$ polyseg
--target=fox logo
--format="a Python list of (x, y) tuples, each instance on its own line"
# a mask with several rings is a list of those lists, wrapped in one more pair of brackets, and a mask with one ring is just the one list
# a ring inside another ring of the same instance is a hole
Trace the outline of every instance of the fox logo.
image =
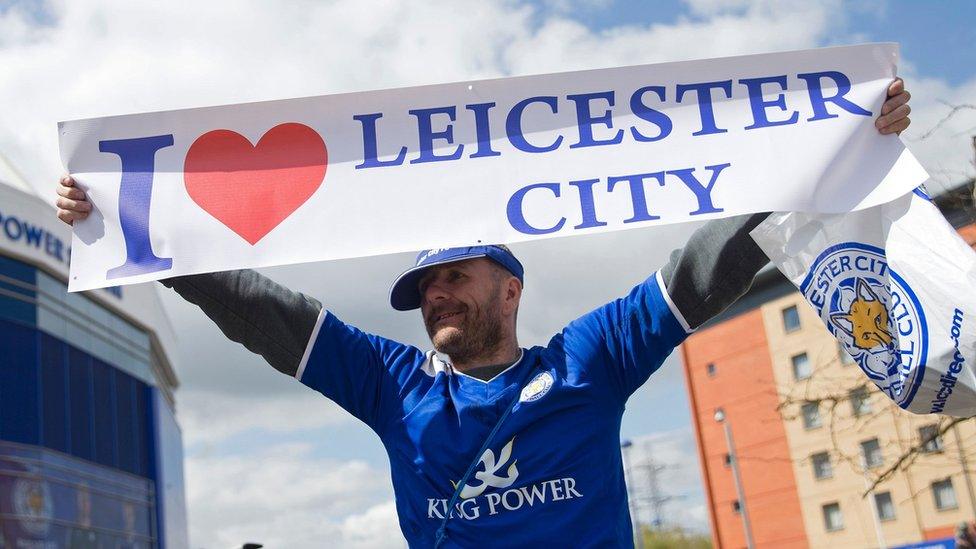
[(912, 287), (889, 265), (883, 248), (861, 242), (844, 242), (827, 247), (811, 265), (800, 289), (807, 301), (812, 304), (823, 322), (868, 377), (899, 406), (907, 408), (911, 403), (925, 373), (928, 348), (928, 331), (924, 312)]
[[(484, 465), (484, 470), (475, 472), (474, 476), (480, 483), (473, 486), (470, 482), (465, 485), (460, 494), (460, 498), (467, 499), (479, 496), (489, 487), (498, 488), (506, 488), (512, 485), (517, 479), (519, 474), (516, 464), (517, 460), (512, 461), (507, 470), (507, 476), (498, 475), (499, 470), (511, 459), (515, 436), (502, 448), (496, 463), (495, 454), (490, 448), (486, 449), (480, 460), (480, 466)], [(452, 485), (457, 489), (457, 484), (452, 480)]]
[(851, 336), (854, 345), (861, 349), (870, 350), (877, 347), (888, 348), (892, 345), (893, 338), (888, 328), (889, 322), (889, 315), (886, 306), (866, 281), (862, 278), (857, 278), (856, 283), (855, 298), (847, 312), (835, 312), (830, 314), (830, 321), (836, 327)]

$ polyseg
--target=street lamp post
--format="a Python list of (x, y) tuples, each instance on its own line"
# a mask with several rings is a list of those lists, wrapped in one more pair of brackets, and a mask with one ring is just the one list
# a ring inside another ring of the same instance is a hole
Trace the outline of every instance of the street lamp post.
[(739, 504), (739, 509), (742, 519), (747, 548), (754, 549), (755, 545), (752, 534), (742, 482), (730, 424), (723, 410), (720, 408), (715, 411), (714, 418), (717, 422), (723, 425), (724, 431), (730, 463), (732, 469), (735, 489)]
[(629, 511), (632, 522), (632, 528), (634, 535), (636, 549), (643, 549), (643, 537), (640, 529), (635, 506), (635, 502), (636, 496), (631, 496), (631, 487), (633, 480), (630, 473), (630, 460), (629, 449), (634, 445), (630, 440), (626, 440), (621, 443), (621, 447), (624, 469), (625, 483), (627, 488), (628, 506)]

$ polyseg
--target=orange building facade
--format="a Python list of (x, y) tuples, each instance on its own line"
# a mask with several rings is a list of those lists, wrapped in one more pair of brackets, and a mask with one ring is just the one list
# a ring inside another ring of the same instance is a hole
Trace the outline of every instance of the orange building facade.
[[(913, 415), (903, 411), (878, 392), (828, 332), (794, 287), (774, 269), (759, 274), (752, 290), (734, 306), (689, 337), (681, 349), (715, 548), (747, 548), (743, 511), (747, 516), (755, 548), (831, 547), (929, 547), (917, 544), (934, 539), (930, 547), (948, 549), (957, 523), (976, 519), (976, 427), (971, 420), (952, 427), (917, 453), (908, 468), (900, 468), (869, 490), (871, 481), (948, 420), (935, 415)], [(936, 201), (970, 245), (976, 244), (976, 226), (971, 209)], [(741, 498), (735, 484), (733, 458), (741, 479)], [(726, 437), (727, 428), (732, 439), (731, 449)]]
[[(732, 428), (735, 446), (743, 454), (778, 456), (789, 455), (789, 449), (784, 428), (777, 409), (778, 395), (770, 389), (774, 386), (772, 367), (759, 311), (752, 310), (695, 334), (683, 345), (683, 356), (706, 489), (706, 498), (710, 505), (710, 518), (716, 547), (745, 547), (745, 535), (732, 474), (723, 425), (715, 420), (715, 411), (721, 409)], [(752, 521), (752, 538), (771, 547), (806, 547), (806, 541), (790, 460), (744, 460), (740, 459), (740, 469), (749, 513), (762, 519)], [(720, 366), (726, 378), (738, 373), (732, 383), (718, 382)]]

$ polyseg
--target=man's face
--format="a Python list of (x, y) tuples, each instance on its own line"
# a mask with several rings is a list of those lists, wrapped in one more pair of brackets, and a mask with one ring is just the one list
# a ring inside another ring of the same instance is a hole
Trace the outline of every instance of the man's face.
[(502, 336), (503, 321), (502, 306), (504, 301), (503, 286), (507, 277), (488, 259), (477, 258), (433, 267), (428, 271), (418, 284), (421, 296), (421, 309), (427, 332), (436, 350), (447, 354), (456, 362), (464, 362), (481, 355), (497, 346)]

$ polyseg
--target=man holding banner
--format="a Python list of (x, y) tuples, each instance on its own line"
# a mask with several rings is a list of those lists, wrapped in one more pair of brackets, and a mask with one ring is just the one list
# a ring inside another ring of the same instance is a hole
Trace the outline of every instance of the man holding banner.
[[(313, 298), (287, 290), (253, 271), (240, 270), (175, 277), (161, 281), (213, 318), (225, 335), (264, 357), (272, 366), (338, 403), (377, 433), (389, 454), (400, 526), (411, 546), (526, 546), (543, 541), (559, 547), (634, 547), (619, 447), (619, 429), (625, 403), (685, 337), (748, 290), (755, 274), (769, 261), (749, 235), (768, 215), (757, 213), (708, 221), (663, 267), (624, 296), (571, 322), (545, 346), (522, 349), (516, 340), (516, 318), (524, 280), (523, 266), (506, 246), (482, 244), (426, 250), (392, 283), (390, 305), (399, 310), (419, 309), (436, 352), (419, 349), (361, 331), (340, 321)], [(909, 125), (908, 94), (899, 78), (891, 84), (875, 125), (882, 134), (899, 133)], [(58, 217), (68, 223), (85, 220), (93, 206), (71, 176), (64, 177), (58, 187)]]

